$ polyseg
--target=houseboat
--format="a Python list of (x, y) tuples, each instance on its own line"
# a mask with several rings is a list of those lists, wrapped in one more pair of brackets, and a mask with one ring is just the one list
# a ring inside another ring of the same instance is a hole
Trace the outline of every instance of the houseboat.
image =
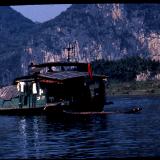
[(35, 64), (29, 64), (29, 70), (28, 75), (21, 77), (15, 79), (13, 85), (11, 86), (4, 87), (0, 89), (0, 97), (1, 101), (0, 114), (18, 114), (22, 115), (29, 114), (55, 114), (67, 112), (99, 112), (103, 111), (104, 106), (105, 102), (105, 85), (107, 81), (107, 76), (103, 75), (99, 75), (92, 73), (91, 63), (69, 62), (49, 62), (51, 63)]

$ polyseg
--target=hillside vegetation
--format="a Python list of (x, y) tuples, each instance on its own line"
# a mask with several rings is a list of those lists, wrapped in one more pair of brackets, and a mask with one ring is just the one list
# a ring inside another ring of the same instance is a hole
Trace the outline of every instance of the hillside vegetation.
[[(95, 61), (92, 63), (95, 73), (102, 74), (109, 76), (108, 81), (107, 91), (107, 95), (159, 95), (160, 93), (160, 80), (155, 80), (154, 77), (156, 74), (160, 73), (160, 63), (149, 59), (145, 59), (138, 57), (130, 57), (116, 61), (107, 61), (103, 60), (99, 61)], [(147, 71), (151, 72), (150, 79), (145, 81), (136, 81), (136, 76), (141, 73), (146, 73)]]
[[(1, 6), (0, 9), (0, 79), (0, 85), (4, 85), (11, 84), (14, 79), (18, 76), (26, 75), (28, 72), (28, 66), (31, 62), (38, 63), (58, 61), (62, 60), (64, 58), (65, 52), (64, 48), (70, 43), (75, 42), (77, 47), (77, 59), (82, 62), (104, 59), (105, 66), (105, 70), (101, 67), (102, 71), (100, 71), (110, 75), (112, 79), (119, 79), (123, 81), (129, 81), (134, 79), (135, 75), (142, 70), (145, 70), (147, 65), (147, 67), (157, 67), (148, 64), (153, 62), (146, 62), (141, 60), (137, 63), (145, 63), (142, 65), (136, 65), (133, 59), (129, 62), (125, 60), (121, 62), (118, 60), (128, 57), (139, 56), (148, 59), (160, 61), (160, 4), (130, 4), (106, 3), (104, 4), (74, 4), (55, 18), (43, 23), (36, 24), (8, 6)], [(128, 63), (129, 68), (123, 68), (122, 63)], [(136, 69), (131, 71), (130, 69), (134, 64)], [(116, 59), (117, 61), (114, 65), (110, 66)], [(143, 68), (136, 68), (140, 66)]]
[(138, 95), (156, 96), (160, 95), (160, 81), (145, 81), (137, 82), (134, 81), (130, 82), (110, 82), (106, 90), (107, 90), (107, 95), (111, 96), (120, 95), (118, 96), (124, 95), (122, 96), (127, 95), (133, 96)]
[(95, 72), (95, 73), (107, 75), (109, 76), (110, 81), (125, 82), (134, 81), (136, 77), (136, 75), (140, 74), (141, 72), (145, 72), (150, 71), (153, 75), (159, 73), (160, 71), (160, 62), (155, 61), (150, 59), (145, 59), (138, 56), (134, 57), (127, 57), (123, 59), (115, 61), (113, 61), (103, 60), (95, 61), (91, 64), (93, 65), (93, 69)]

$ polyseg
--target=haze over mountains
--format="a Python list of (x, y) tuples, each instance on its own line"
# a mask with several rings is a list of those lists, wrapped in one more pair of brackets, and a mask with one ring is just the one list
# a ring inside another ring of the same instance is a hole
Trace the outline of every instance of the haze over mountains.
[(127, 56), (132, 56), (137, 55), (146, 58), (150, 58), (156, 60), (160, 60), (159, 56), (160, 44), (160, 4), (74, 4), (55, 18), (46, 22), (41, 24), (37, 24), (26, 18), (11, 8), (6, 6), (0, 7), (0, 56), (1, 54), (0, 63), (0, 84), (5, 85), (11, 83), (15, 77), (27, 74), (28, 66), (31, 62), (38, 63), (53, 61), (64, 60), (67, 52), (63, 49), (69, 44), (67, 43), (75, 42), (76, 50), (76, 54), (79, 53), (78, 55), (73, 55), (80, 61), (91, 61), (102, 58), (111, 60), (115, 60), (123, 58)]

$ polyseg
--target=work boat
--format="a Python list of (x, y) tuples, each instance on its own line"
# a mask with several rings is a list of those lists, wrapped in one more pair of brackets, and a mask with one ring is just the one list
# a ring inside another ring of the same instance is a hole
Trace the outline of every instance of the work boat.
[(99, 112), (103, 111), (104, 106), (105, 102), (105, 85), (107, 81), (107, 77), (103, 75), (92, 74), (91, 63), (66, 62), (51, 62), (53, 63), (33, 64), (29, 65), (29, 72), (27, 76), (19, 77), (14, 80), (14, 85), (10, 86), (4, 87), (0, 90), (1, 106), (0, 110), (0, 114), (21, 114), (19, 115), (28, 114), (49, 114), (69, 112)]

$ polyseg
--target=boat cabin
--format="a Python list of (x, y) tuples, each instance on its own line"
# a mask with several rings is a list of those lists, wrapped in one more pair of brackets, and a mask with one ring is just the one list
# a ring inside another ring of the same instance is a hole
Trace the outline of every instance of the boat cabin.
[(54, 62), (50, 63), (45, 63), (36, 65), (32, 64), (29, 67), (29, 75), (25, 76), (15, 79), (14, 84), (17, 85), (17, 89), (19, 92), (19, 108), (31, 108), (46, 107), (46, 109), (52, 108), (56, 108), (56, 110), (60, 110), (83, 111), (102, 111), (104, 106), (105, 100), (105, 85), (107, 80), (107, 76), (97, 75), (92, 73), (91, 64), (87, 63), (59, 62)]

